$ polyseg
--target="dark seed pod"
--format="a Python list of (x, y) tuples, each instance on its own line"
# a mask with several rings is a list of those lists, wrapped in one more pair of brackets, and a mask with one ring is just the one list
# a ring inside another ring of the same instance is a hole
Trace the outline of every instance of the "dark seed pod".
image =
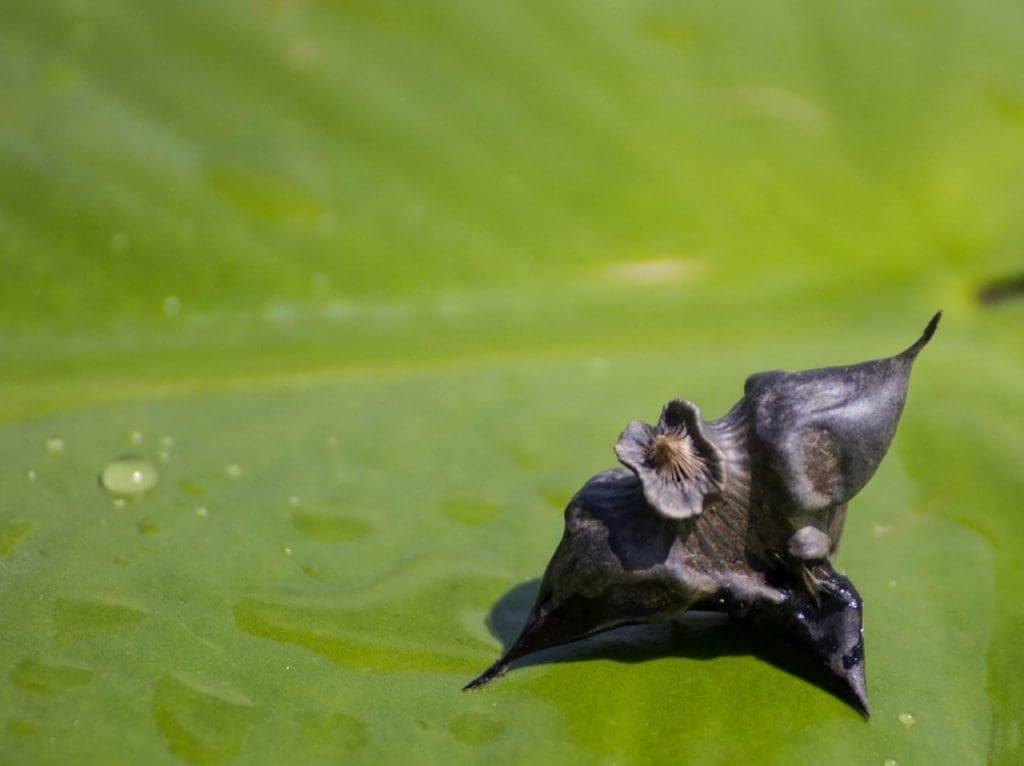
[(838, 685), (840, 692), (867, 715), (860, 597), (849, 580), (835, 572), (832, 565), (848, 503), (874, 474), (891, 442), (903, 408), (913, 360), (934, 334), (941, 314), (936, 314), (917, 343), (895, 357), (860, 364), (793, 373), (758, 373), (747, 379), (744, 397), (721, 419), (705, 423), (696, 407), (680, 398), (667, 404), (656, 426), (632, 422), (617, 442), (616, 453), (627, 468), (598, 473), (572, 498), (565, 512), (565, 531), (541, 581), (536, 601), (521, 634), (501, 659), (465, 688), (475, 688), (503, 674), (513, 661), (530, 653), (623, 625), (672, 620), (690, 609), (717, 609), (756, 626), (762, 634), (772, 636), (809, 666), (822, 668)]

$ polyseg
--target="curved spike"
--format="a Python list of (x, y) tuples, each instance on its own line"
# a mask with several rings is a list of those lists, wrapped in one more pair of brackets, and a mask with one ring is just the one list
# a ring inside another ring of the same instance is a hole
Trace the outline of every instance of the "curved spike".
[(913, 359), (927, 345), (933, 336), (937, 328), (942, 317), (943, 312), (940, 310), (931, 319), (918, 340), (899, 355)]
[(511, 663), (503, 656), (475, 679), (463, 687), (463, 691), (471, 691), (486, 685), (504, 675), (507, 671)]

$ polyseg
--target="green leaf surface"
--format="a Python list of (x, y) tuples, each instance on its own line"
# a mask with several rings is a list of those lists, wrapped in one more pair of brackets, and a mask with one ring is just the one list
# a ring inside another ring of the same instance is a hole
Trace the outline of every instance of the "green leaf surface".
[[(176, 3), (72, 0), (6, 4), (0, 11), (0, 487), (0, 761), (15, 763), (653, 763), (1016, 764), (1024, 760), (1024, 530), (1018, 501), (1024, 489), (1024, 309), (1011, 299), (982, 306), (978, 290), (1021, 269), (1024, 219), (1024, 17), (1018, 4), (895, 0), (844, 3), (541, 2), (204, 0)], [(561, 535), (561, 509), (580, 483), (615, 462), (611, 446), (630, 419), (655, 420), (662, 402), (683, 395), (715, 418), (739, 398), (747, 373), (861, 361), (901, 351), (940, 307), (946, 320), (916, 366), (901, 431), (879, 473), (852, 504), (838, 563), (863, 594), (871, 719), (769, 660), (758, 640), (725, 621), (697, 616), (664, 626), (622, 629), (524, 662), (498, 683), (469, 695), (459, 691), (519, 629), (538, 577)]]

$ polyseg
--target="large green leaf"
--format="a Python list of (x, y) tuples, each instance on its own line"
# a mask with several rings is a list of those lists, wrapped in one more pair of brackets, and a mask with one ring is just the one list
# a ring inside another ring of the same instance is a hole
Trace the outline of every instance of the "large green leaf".
[[(70, 0), (5, 4), (0, 13), (0, 359), (0, 615), (0, 760), (7, 762), (495, 762), (1018, 763), (1024, 758), (1022, 460), (1024, 352), (1019, 305), (979, 306), (978, 287), (1020, 268), (1024, 223), (1024, 18), (1016, 2), (711, 3), (373, 0), (156, 3)], [(769, 663), (758, 640), (717, 619), (621, 630), (531, 661), (480, 693), (459, 692), (517, 630), (561, 529), (560, 511), (579, 483), (614, 462), (610, 447), (628, 420), (654, 419), (663, 401), (682, 394), (716, 417), (737, 399), (747, 372), (859, 361), (900, 351), (940, 306), (947, 319), (916, 367), (902, 427), (884, 467), (851, 507), (840, 563), (864, 596), (871, 721), (823, 690)], [(96, 477), (125, 454), (144, 459), (157, 484), (137, 499), (112, 498)]]

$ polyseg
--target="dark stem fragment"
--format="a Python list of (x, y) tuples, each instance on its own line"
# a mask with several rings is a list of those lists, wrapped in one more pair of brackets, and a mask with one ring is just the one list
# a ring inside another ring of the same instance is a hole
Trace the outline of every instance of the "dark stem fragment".
[(987, 306), (992, 306), (1015, 299), (1024, 298), (1024, 273), (1010, 276), (994, 279), (983, 284), (978, 290), (977, 299), (980, 304)]

